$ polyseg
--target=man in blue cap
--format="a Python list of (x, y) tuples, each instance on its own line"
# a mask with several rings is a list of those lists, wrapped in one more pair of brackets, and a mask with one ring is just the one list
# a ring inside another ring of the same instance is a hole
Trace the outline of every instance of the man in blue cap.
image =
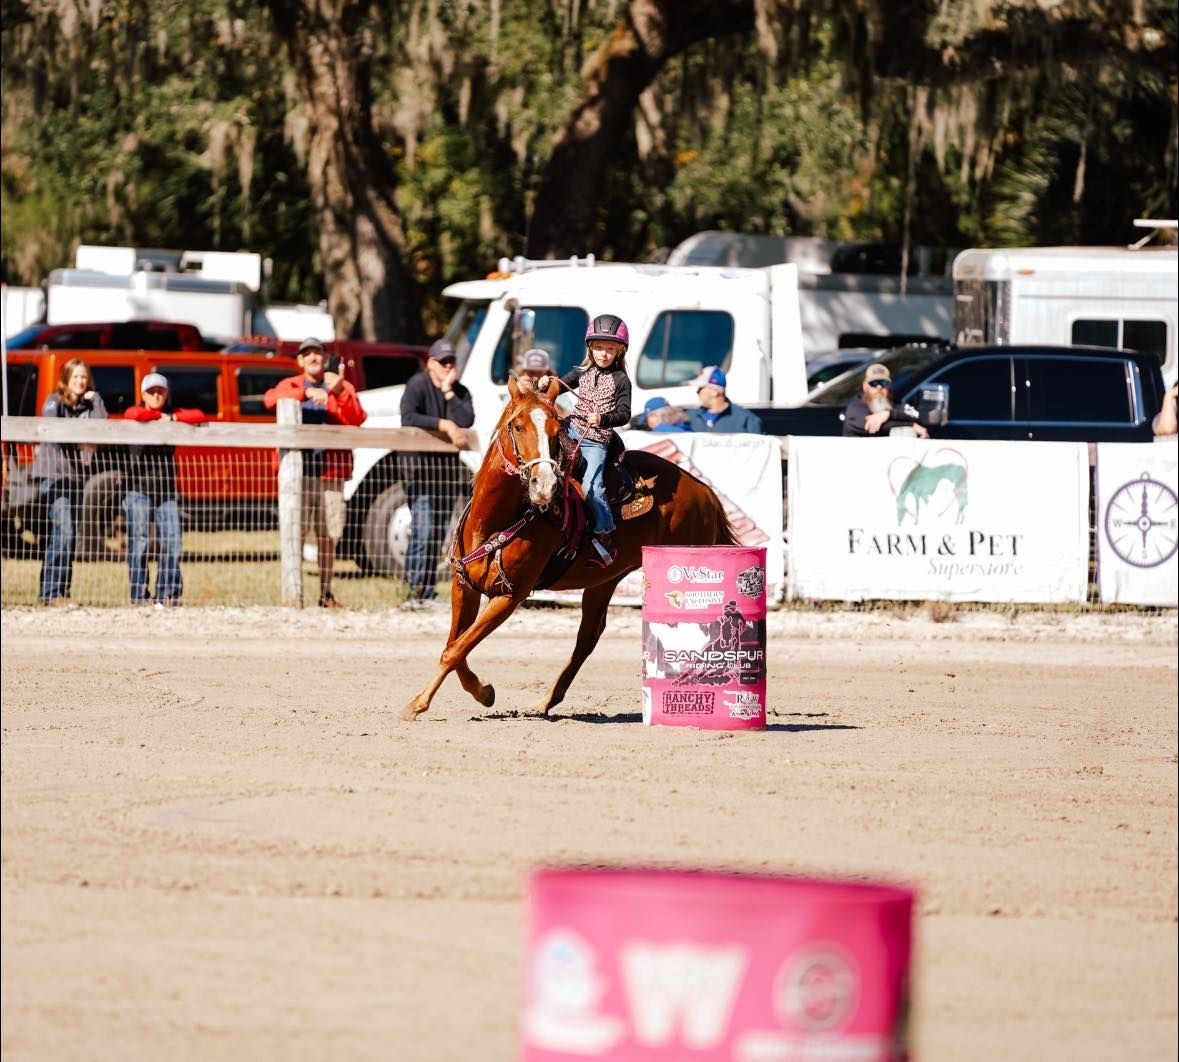
[(661, 396), (654, 396), (647, 401), (635, 427), (654, 432), (669, 433), (688, 432), (692, 430), (687, 423), (687, 415), (678, 407), (670, 405), (667, 399)]
[(728, 401), (725, 392), (727, 381), (725, 373), (718, 366), (706, 366), (695, 381), (701, 408), (689, 411), (689, 427), (696, 432), (763, 434), (761, 421), (750, 411)]

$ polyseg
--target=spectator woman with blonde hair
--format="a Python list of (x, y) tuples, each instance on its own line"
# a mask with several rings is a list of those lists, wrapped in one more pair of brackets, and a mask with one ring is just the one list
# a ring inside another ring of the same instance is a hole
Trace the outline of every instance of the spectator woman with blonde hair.
[[(90, 465), (95, 449), (93, 445), (45, 442), (39, 445), (31, 470), (49, 515), (50, 531), (43, 557), (38, 602), (49, 607), (67, 603), (70, 595), (74, 550), (84, 485), (90, 474)], [(66, 362), (62, 369), (57, 389), (48, 395), (41, 410), (41, 416), (77, 419), (107, 419), (107, 411), (100, 395), (95, 391), (91, 371), (85, 361), (75, 358)]]

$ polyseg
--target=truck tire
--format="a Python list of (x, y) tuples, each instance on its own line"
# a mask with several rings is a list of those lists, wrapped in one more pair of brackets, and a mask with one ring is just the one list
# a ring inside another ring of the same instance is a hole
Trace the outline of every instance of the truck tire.
[(379, 494), (373, 501), (365, 517), (362, 535), (362, 547), (365, 555), (362, 569), (371, 574), (404, 578), (406, 557), (412, 521), (406, 493), (401, 483), (394, 483)]

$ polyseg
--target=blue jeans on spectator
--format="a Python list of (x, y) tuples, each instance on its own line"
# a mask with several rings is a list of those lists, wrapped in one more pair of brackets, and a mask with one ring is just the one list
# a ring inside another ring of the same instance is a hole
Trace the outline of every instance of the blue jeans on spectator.
[(47, 508), (50, 522), (50, 532), (43, 558), (38, 601), (45, 603), (70, 596), (75, 541), (81, 509), (82, 484), (67, 480), (43, 480), (40, 484), (41, 496)]
[(182, 591), (180, 560), (182, 545), (181, 521), (177, 499), (172, 497), (155, 504), (149, 495), (130, 490), (124, 497), (123, 508), (128, 528), (128, 558), (131, 600), (134, 604), (149, 601), (147, 555), (153, 512), (156, 526), (157, 567), (155, 601), (168, 604), (178, 604)]
[(410, 597), (422, 600), (436, 599), (436, 574), (441, 534), (440, 530), (441, 516), (436, 512), (435, 497), (424, 488), (411, 483), (407, 485), (412, 521), (406, 556), (406, 580), (409, 586)]
[(580, 452), (585, 460), (586, 468), (582, 480), (582, 485), (593, 516), (595, 534), (614, 533), (615, 527), (613, 515), (607, 499), (605, 481), (605, 467), (607, 459), (607, 444), (579, 436), (575, 428), (570, 425), (568, 432), (575, 441), (580, 440)]

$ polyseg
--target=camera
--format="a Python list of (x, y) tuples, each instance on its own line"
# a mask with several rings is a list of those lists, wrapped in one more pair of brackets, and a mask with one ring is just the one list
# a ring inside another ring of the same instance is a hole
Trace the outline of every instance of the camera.
[(341, 370), (341, 357), (337, 354), (330, 354), (326, 356), (325, 365), (325, 372), (329, 372), (338, 374)]

